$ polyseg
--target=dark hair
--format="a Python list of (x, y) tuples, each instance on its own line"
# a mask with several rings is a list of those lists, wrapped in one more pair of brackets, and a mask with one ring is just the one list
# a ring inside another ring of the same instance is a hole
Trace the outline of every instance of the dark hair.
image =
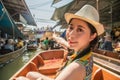
[(46, 37), (46, 40), (48, 40), (48, 37)]
[(97, 43), (99, 38), (96, 30), (93, 25), (87, 22), (88, 25), (90, 29), (91, 33), (92, 36), (95, 32), (97, 35), (94, 40), (93, 39), (90, 43), (90, 47), (94, 48), (95, 47)]
[(5, 44), (8, 44), (8, 39), (6, 39), (5, 42)]

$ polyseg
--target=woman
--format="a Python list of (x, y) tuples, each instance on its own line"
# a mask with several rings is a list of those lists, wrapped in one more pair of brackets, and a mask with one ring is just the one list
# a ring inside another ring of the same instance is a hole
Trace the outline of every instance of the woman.
[(70, 49), (74, 49), (74, 53), (73, 55), (69, 57), (69, 59), (62, 69), (58, 76), (54, 79), (51, 79), (39, 73), (35, 72), (29, 72), (26, 77), (32, 80), (90, 80), (91, 78), (93, 62), (92, 61), (92, 53), (91, 51), (94, 47), (97, 41), (99, 35), (100, 35), (104, 32), (104, 28), (103, 27), (99, 22), (99, 16), (97, 10), (93, 7), (89, 5), (86, 5), (82, 7), (78, 12), (74, 14), (70, 13), (66, 13), (65, 16), (65, 18), (68, 24), (68, 27), (66, 31), (66, 36), (68, 44)]

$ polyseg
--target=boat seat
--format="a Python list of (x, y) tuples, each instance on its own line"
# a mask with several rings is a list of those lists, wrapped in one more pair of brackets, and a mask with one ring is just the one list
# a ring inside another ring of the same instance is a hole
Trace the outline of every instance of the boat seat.
[(44, 60), (44, 65), (39, 67), (39, 72), (45, 74), (55, 74), (59, 68), (61, 68), (63, 61), (63, 59), (52, 59), (50, 60)]
[[(37, 67), (35, 66), (37, 65), (32, 62), (31, 62), (25, 67), (24, 68), (22, 72), (21, 70), (17, 76), (16, 77), (15, 75), (13, 80), (17, 80), (15, 78), (16, 78), (20, 76), (27, 76), (25, 75), (30, 71), (38, 71)], [(22, 74), (23, 75), (21, 75), (21, 74)]]
[(31, 71), (38, 71), (37, 65), (33, 62), (30, 62), (30, 67)]
[(102, 68), (101, 70), (100, 68), (98, 69), (94, 72), (92, 76), (92, 80), (103, 80)]
[(41, 56), (39, 55), (34, 59), (32, 61), (35, 65), (36, 63), (37, 68), (38, 68), (43, 65), (44, 65), (44, 62)]

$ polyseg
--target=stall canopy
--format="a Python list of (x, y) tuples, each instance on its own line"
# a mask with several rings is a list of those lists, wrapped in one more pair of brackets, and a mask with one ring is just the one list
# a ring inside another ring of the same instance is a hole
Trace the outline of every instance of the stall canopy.
[(27, 4), (26, 4), (25, 0), (2, 0), (3, 3), (5, 7), (10, 15), (16, 22), (20, 22), (20, 15), (24, 17), (23, 18), (28, 22), (25, 24), (30, 25), (37, 26), (37, 25), (29, 9), (28, 8)]
[(20, 31), (17, 26), (14, 22), (12, 18), (10, 16), (6, 9), (2, 3), (1, 1), (0, 4), (0, 30), (3, 31), (3, 32), (13, 36), (14, 37), (18, 38), (19, 37), (23, 38), (24, 37), (22, 33)]
[[(64, 19), (64, 13), (69, 12), (73, 13), (77, 12), (80, 8), (86, 4), (89, 4), (95, 7), (98, 11), (100, 15), (100, 21), (101, 23), (106, 25), (108, 24), (112, 24), (116, 22), (119, 22), (120, 20), (119, 13), (120, 15), (120, 8), (119, 4), (120, 6), (120, 1), (118, 0), (73, 0), (72, 2), (66, 5), (59, 8), (56, 8), (56, 9), (51, 19), (56, 21), (60, 21), (58, 23), (58, 25), (62, 25), (62, 28), (66, 28), (66, 21)], [(61, 1), (62, 0), (53, 0), (53, 5)]]

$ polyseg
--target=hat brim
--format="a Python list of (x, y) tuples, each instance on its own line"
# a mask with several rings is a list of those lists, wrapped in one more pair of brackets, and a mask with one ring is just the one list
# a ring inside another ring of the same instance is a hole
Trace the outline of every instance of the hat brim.
[(93, 25), (97, 31), (97, 34), (100, 35), (104, 32), (104, 28), (103, 25), (98, 22), (92, 20), (87, 18), (85, 18), (81, 16), (76, 15), (71, 13), (66, 13), (65, 16), (66, 22), (69, 23), (69, 21), (73, 18), (75, 18), (80, 19), (89, 23)]

